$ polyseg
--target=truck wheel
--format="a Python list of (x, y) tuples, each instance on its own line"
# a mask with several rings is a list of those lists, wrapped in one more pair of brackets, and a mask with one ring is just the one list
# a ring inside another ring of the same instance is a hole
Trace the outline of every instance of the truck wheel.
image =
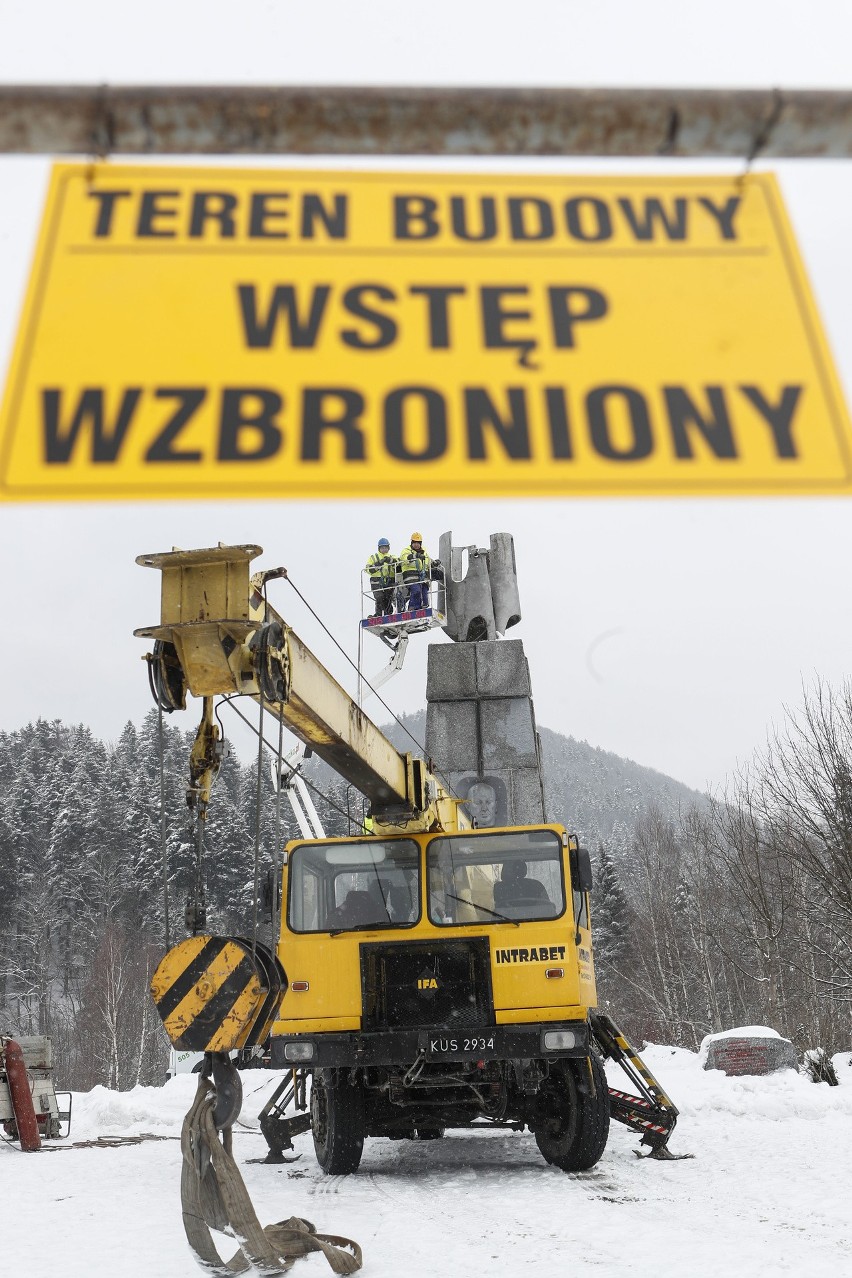
[(586, 1060), (572, 1060), (561, 1062), (554, 1066), (542, 1097), (542, 1117), (535, 1133), (536, 1144), (546, 1161), (567, 1172), (586, 1171), (598, 1162), (606, 1146), (609, 1131), (610, 1111), (607, 1082), (603, 1066), (593, 1053), (590, 1057), (596, 1095), (592, 1095)]
[(344, 1175), (354, 1173), (358, 1167), (362, 1156), (365, 1134), (364, 1100), (361, 1087), (347, 1083), (333, 1083), (326, 1072), (314, 1073), (311, 1090), (311, 1113), (313, 1140), (317, 1160), (323, 1171), (330, 1175)]

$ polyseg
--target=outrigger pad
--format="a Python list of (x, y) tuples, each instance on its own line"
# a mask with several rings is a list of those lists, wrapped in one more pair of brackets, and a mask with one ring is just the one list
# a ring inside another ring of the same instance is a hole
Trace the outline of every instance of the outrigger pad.
[(662, 1145), (654, 1148), (644, 1155), (639, 1149), (633, 1151), (636, 1156), (641, 1159), (652, 1159), (670, 1161), (677, 1161), (694, 1158), (696, 1156), (690, 1153), (682, 1154), (674, 1154), (668, 1149), (667, 1145)]

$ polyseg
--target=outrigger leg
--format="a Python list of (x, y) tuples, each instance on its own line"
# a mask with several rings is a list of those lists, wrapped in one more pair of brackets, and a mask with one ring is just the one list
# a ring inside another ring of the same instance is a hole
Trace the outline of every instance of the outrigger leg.
[(636, 1150), (637, 1156), (665, 1160), (693, 1158), (692, 1154), (675, 1155), (668, 1150), (668, 1142), (674, 1130), (679, 1112), (625, 1036), (605, 1013), (589, 1012), (589, 1018), (592, 1035), (603, 1056), (616, 1061), (641, 1095), (632, 1095), (610, 1087), (609, 1092), (611, 1117), (642, 1134), (641, 1144), (650, 1146), (650, 1153), (644, 1156)]
[(311, 1112), (296, 1113), (289, 1118), (283, 1116), (290, 1103), (294, 1102), (297, 1110), (307, 1111), (306, 1087), (307, 1073), (302, 1070), (293, 1069), (291, 1074), (285, 1076), (265, 1105), (259, 1116), (260, 1127), (269, 1147), (269, 1151), (264, 1162), (269, 1163), (282, 1163), (295, 1161), (300, 1155), (285, 1159), (284, 1152), (293, 1150), (292, 1137), (311, 1129)]

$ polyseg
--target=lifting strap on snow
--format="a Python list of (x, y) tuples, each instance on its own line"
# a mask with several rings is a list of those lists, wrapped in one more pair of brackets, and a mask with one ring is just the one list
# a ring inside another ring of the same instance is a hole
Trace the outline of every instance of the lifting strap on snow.
[[(231, 1153), (231, 1127), (224, 1128), (221, 1142), (213, 1118), (215, 1088), (202, 1074), (192, 1107), (184, 1119), (181, 1136), (182, 1164), (181, 1193), (184, 1227), (190, 1245), (205, 1269), (224, 1278), (243, 1273), (254, 1266), (265, 1275), (279, 1275), (290, 1269), (298, 1257), (321, 1250), (335, 1274), (352, 1274), (362, 1268), (362, 1252), (358, 1244), (347, 1238), (317, 1233), (311, 1223), (296, 1217), (262, 1228), (259, 1222), (241, 1175)], [(222, 1260), (209, 1230), (214, 1229), (234, 1236), (240, 1248), (228, 1262)]]
[(146, 1133), (130, 1136), (101, 1136), (87, 1140), (75, 1142), (60, 1147), (58, 1146), (45, 1147), (46, 1152), (62, 1152), (73, 1149), (85, 1149), (96, 1148), (100, 1149), (115, 1148), (137, 1144), (147, 1141), (165, 1141), (178, 1139), (177, 1137), (159, 1134)]

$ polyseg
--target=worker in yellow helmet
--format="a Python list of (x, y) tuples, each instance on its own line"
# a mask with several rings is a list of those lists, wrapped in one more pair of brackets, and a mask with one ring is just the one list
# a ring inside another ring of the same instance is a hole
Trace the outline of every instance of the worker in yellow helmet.
[(403, 584), (408, 590), (407, 608), (412, 611), (426, 608), (428, 604), (428, 592), (431, 575), (431, 560), (423, 546), (423, 538), (420, 532), (415, 531), (411, 534), (410, 545), (404, 549), (400, 557), (400, 566)]

